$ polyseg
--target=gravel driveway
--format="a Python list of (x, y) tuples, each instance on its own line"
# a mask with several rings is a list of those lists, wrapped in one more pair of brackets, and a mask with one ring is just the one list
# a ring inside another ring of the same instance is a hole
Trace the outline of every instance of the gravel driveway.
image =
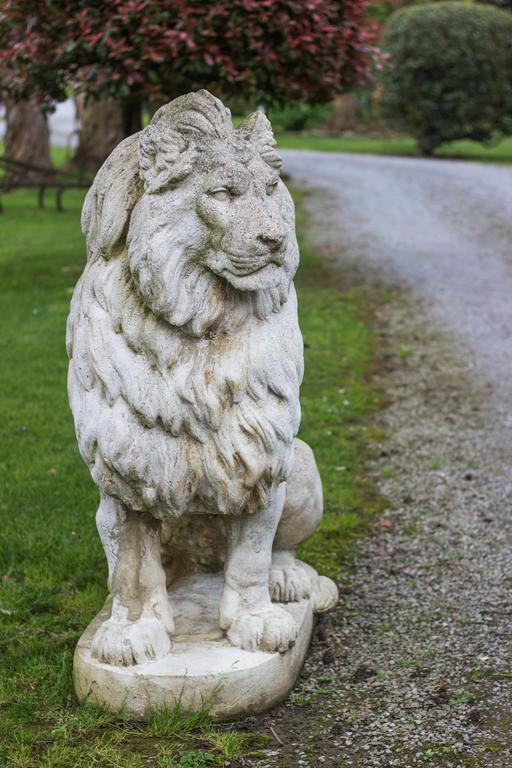
[(321, 243), (321, 233), (331, 241), (337, 238), (344, 244), (352, 261), (374, 266), (391, 282), (403, 281), (431, 303), (433, 312), (452, 330), (470, 343), (476, 352), (475, 363), (499, 386), (505, 379), (512, 394), (512, 168), (457, 161), (446, 161), (315, 152), (288, 151), (283, 152), (285, 169), (297, 184), (329, 192), (314, 205), (315, 239)]
[(342, 585), (340, 607), (320, 622), (300, 683), (288, 701), (265, 716), (251, 719), (240, 727), (267, 731), (271, 744), (261, 757), (243, 760), (241, 765), (277, 768), (328, 766), (332, 768), (512, 768), (512, 344), (512, 169), (464, 163), (286, 151), (284, 164), (294, 183), (316, 191), (305, 200), (311, 241), (350, 278), (369, 288), (369, 297), (382, 296), (382, 284), (395, 289), (376, 310), (375, 327), (383, 342), (378, 381), (389, 397), (389, 406), (377, 417), (388, 438), (376, 447), (369, 469), (389, 506), (362, 547), (355, 568)]

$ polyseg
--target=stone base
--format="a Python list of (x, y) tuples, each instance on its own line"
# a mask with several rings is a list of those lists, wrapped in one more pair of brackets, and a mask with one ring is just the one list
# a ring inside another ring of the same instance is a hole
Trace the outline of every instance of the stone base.
[(90, 624), (77, 645), (74, 660), (74, 681), (79, 702), (89, 701), (111, 711), (125, 710), (138, 719), (144, 719), (159, 709), (173, 707), (179, 702), (184, 711), (196, 711), (208, 699), (210, 713), (219, 718), (227, 719), (268, 709), (284, 699), (292, 687), (304, 662), (313, 626), (313, 599), (280, 605), (292, 614), (300, 628), (295, 646), (285, 653), (249, 652), (233, 646), (225, 639), (218, 623), (219, 603), (223, 586), (223, 575), (196, 575), (180, 579), (170, 593), (176, 624), (172, 653), (159, 661), (128, 667), (118, 667), (101, 663), (90, 655), (91, 642), (97, 628), (110, 614), (110, 600)]

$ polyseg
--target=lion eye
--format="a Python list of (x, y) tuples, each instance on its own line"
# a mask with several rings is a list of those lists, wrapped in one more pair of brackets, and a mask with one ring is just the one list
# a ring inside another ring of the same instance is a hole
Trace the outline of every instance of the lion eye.
[(267, 195), (272, 195), (277, 188), (278, 184), (278, 179), (276, 179), (268, 185), (267, 186), (267, 190), (266, 188)]
[(231, 199), (232, 195), (228, 189), (224, 187), (221, 187), (211, 190), (209, 194), (217, 200), (222, 201), (226, 201)]

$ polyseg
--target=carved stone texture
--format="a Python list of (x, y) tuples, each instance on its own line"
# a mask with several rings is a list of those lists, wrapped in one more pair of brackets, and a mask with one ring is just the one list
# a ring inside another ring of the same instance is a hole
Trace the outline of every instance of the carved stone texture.
[(140, 718), (179, 699), (185, 708), (194, 709), (210, 694), (216, 715), (229, 716), (270, 707), (288, 693), (303, 662), (311, 632), (313, 612), (327, 611), (338, 601), (335, 584), (295, 558), (296, 547), (313, 533), (322, 515), (322, 487), (311, 448), (295, 437), (300, 421), (299, 390), (303, 369), (303, 351), (293, 279), (299, 260), (292, 199), (279, 176), (280, 162), (270, 124), (264, 115), (256, 112), (235, 131), (229, 111), (206, 90), (179, 97), (157, 111), (148, 127), (118, 145), (98, 173), (84, 204), (82, 223), (89, 259), (75, 290), (68, 323), (69, 393), (80, 451), (102, 495), (96, 521), (108, 562), (110, 598), (82, 638), (75, 654), (75, 680), (78, 696), (116, 710), (124, 707)]

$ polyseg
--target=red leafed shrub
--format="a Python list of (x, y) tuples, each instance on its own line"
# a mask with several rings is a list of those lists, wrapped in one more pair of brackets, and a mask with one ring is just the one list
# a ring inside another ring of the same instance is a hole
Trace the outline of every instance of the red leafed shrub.
[(368, 0), (109, 0), (3, 0), (0, 16), (0, 85), (5, 93), (18, 99), (33, 95), (48, 102), (64, 99), (72, 85), (95, 97), (134, 98), (168, 98), (193, 88), (208, 87), (221, 96), (265, 96), (266, 100), (291, 101), (300, 99), (322, 101), (362, 78), (366, 73), (375, 50), (376, 28), (367, 20)]

